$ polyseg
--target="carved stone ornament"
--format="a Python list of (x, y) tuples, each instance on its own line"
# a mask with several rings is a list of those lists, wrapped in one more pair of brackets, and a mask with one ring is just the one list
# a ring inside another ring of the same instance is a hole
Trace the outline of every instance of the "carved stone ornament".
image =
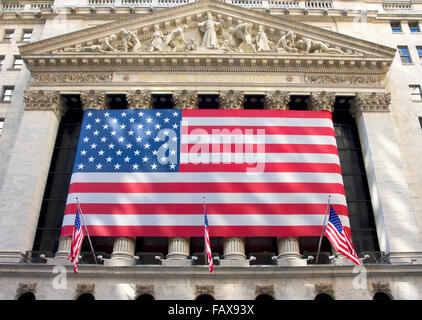
[(136, 295), (148, 294), (154, 296), (155, 289), (154, 285), (136, 285)]
[(288, 110), (288, 106), (290, 99), (290, 94), (287, 92), (282, 92), (278, 90), (273, 93), (269, 93), (269, 92), (265, 94), (264, 103), (265, 110), (266, 109), (271, 109)]
[(213, 285), (196, 285), (195, 288), (195, 295), (197, 296), (202, 294), (206, 294), (213, 295), (215, 294), (214, 287)]
[(275, 295), (274, 286), (273, 284), (269, 285), (257, 285), (255, 291), (255, 295), (257, 296), (261, 294), (267, 294), (273, 296)]
[(334, 292), (333, 285), (331, 284), (325, 283), (321, 283), (319, 284), (315, 284), (314, 289), (314, 291), (315, 295), (320, 294), (322, 293), (327, 294), (333, 297), (334, 297)]
[(23, 294), (29, 292), (31, 292), (35, 294), (36, 292), (37, 283), (19, 283), (16, 296), (17, 298), (21, 296)]
[(126, 98), (128, 102), (128, 109), (151, 109), (152, 107), (152, 95), (150, 91), (142, 91), (138, 89), (139, 90), (133, 91), (131, 91), (126, 94)]
[(333, 112), (334, 109), (335, 95), (334, 93), (328, 93), (324, 91), (323, 91), (319, 93), (315, 93), (311, 94), (310, 98), (306, 100), (308, 107), (309, 110), (318, 111), (326, 110), (332, 112)]
[(37, 82), (72, 83), (76, 83), (87, 82), (91, 83), (94, 82), (98, 83), (103, 82), (112, 82), (112, 73), (34, 73), (33, 76), (34, 81)]
[(372, 290), (373, 294), (377, 293), (378, 292), (382, 292), (384, 293), (391, 294), (391, 292), (390, 285), (387, 283), (376, 282), (372, 283)]
[(372, 85), (381, 83), (381, 77), (376, 75), (348, 75), (326, 74), (311, 74), (306, 76), (305, 74), (304, 79), (306, 83), (323, 84), (343, 84), (358, 85), (362, 84), (363, 85), (368, 84)]
[(24, 91), (24, 100), (26, 104), (25, 110), (30, 111), (38, 110), (45, 111), (53, 111), (59, 120), (60, 120), (66, 110), (65, 109), (59, 91), (46, 91), (41, 90), (37, 91)]
[(198, 107), (198, 96), (197, 91), (193, 91), (181, 90), (183, 91), (173, 93), (172, 100), (176, 109), (197, 109)]
[(219, 104), (220, 109), (243, 109), (243, 105), (245, 100), (244, 93), (240, 91), (229, 90), (228, 92), (221, 92), (217, 100)]
[(382, 93), (378, 94), (374, 92), (369, 94), (365, 93), (356, 93), (356, 97), (351, 100), (351, 106), (350, 111), (353, 117), (357, 117), (363, 112), (390, 112), (389, 107), (391, 100), (391, 93)]
[(76, 294), (79, 295), (85, 293), (87, 293), (94, 294), (95, 290), (95, 284), (77, 284), (76, 290)]
[(81, 92), (81, 95), (80, 95), (82, 103), (82, 108), (84, 111), (88, 109), (95, 109), (99, 110), (106, 109), (107, 101), (106, 97), (105, 92), (101, 91), (89, 90), (91, 91), (85, 91)]

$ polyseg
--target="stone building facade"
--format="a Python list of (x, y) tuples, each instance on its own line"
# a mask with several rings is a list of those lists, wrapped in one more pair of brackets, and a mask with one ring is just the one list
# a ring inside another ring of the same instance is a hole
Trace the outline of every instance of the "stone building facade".
[[(422, 299), (422, 175), (419, 165), (422, 148), (421, 124), (422, 114), (421, 68), (422, 46), (422, 4), (418, 1), (322, 1), (182, 0), (104, 0), (0, 1), (0, 84), (1, 88), (0, 119), (0, 299), (17, 299), (29, 293), (37, 299), (75, 299), (83, 295), (103, 299), (195, 299), (206, 295), (215, 299), (314, 299), (324, 294), (334, 299), (371, 299), (378, 297), (394, 299)], [(315, 264), (316, 239), (294, 238), (212, 238), (213, 249), (219, 257), (215, 272), (210, 275), (204, 260), (202, 238), (139, 238), (93, 239), (98, 264), (90, 260), (89, 248), (84, 247), (78, 275), (66, 260), (71, 238), (60, 236), (60, 227), (82, 114), (88, 108), (102, 109), (163, 108), (192, 109), (201, 108), (327, 110), (333, 113), (354, 243), (364, 266), (356, 269), (325, 243), (321, 263)]]

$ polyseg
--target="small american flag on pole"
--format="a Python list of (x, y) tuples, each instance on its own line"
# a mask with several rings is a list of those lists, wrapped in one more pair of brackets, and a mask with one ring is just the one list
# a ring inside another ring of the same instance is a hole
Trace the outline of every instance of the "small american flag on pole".
[(324, 235), (326, 235), (332, 244), (336, 249), (339, 252), (348, 258), (356, 264), (360, 266), (360, 262), (354, 249), (353, 245), (350, 240), (343, 227), (339, 218), (334, 209), (330, 206), (330, 210), (328, 223), (326, 227)]
[(212, 254), (211, 249), (209, 233), (209, 228), (208, 221), (206, 213), (205, 202), (205, 197), (204, 199), (204, 219), (205, 225), (204, 232), (205, 240), (205, 244), (207, 255), (209, 270), (211, 272), (213, 271), (213, 267), (214, 267)]
[(74, 227), (73, 228), (71, 244), (70, 252), (68, 258), (68, 260), (72, 262), (74, 266), (74, 273), (78, 273), (78, 258), (79, 250), (80, 250), (84, 235), (81, 226), (81, 222), (79, 213), (79, 209), (76, 210), (76, 211)]

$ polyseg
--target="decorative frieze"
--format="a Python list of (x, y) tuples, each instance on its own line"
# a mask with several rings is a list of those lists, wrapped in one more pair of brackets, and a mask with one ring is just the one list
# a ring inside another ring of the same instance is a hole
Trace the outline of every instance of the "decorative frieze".
[(81, 72), (76, 73), (33, 73), (33, 78), (35, 82), (44, 82), (51, 83), (49, 82), (58, 83), (86, 83), (84, 82), (91, 83), (108, 83), (112, 81), (112, 73), (101, 73)]
[(323, 293), (323, 294), (327, 294), (334, 298), (334, 292), (333, 285), (330, 283), (322, 283), (318, 284), (315, 284), (314, 287), (314, 291), (315, 295)]
[(24, 100), (26, 104), (25, 110), (30, 111), (38, 110), (45, 111), (53, 111), (59, 120), (60, 120), (63, 115), (66, 111), (59, 91), (46, 91), (41, 90), (37, 91), (24, 91)]
[(265, 93), (264, 104), (265, 109), (271, 109), (288, 110), (288, 105), (290, 101), (290, 96), (289, 92), (282, 92), (278, 90), (272, 93), (270, 92)]
[(257, 285), (255, 291), (255, 295), (257, 296), (262, 294), (266, 294), (271, 296), (273, 297), (275, 296), (274, 285), (272, 284), (268, 285)]
[(93, 295), (95, 291), (95, 284), (93, 283), (91, 284), (77, 284), (76, 291), (76, 296), (78, 296), (85, 293), (89, 293)]
[(243, 109), (243, 104), (244, 106), (245, 99), (243, 91), (238, 91), (230, 90), (226, 92), (221, 92), (217, 100), (219, 104), (219, 108), (222, 109)]
[(326, 110), (332, 112), (333, 112), (334, 109), (335, 95), (334, 93), (328, 93), (324, 91), (323, 91), (319, 93), (312, 93), (309, 99), (306, 100), (307, 104), (309, 110), (318, 111)]
[(155, 292), (155, 286), (151, 284), (152, 285), (136, 285), (136, 296), (137, 296), (144, 294), (148, 294), (152, 296), (154, 296)]
[(107, 107), (107, 98), (105, 92), (101, 91), (89, 90), (91, 91), (85, 91), (81, 92), (81, 95), (80, 95), (82, 103), (82, 108), (84, 111), (88, 109), (96, 109), (100, 110), (108, 108)]
[(304, 79), (305, 83), (320, 84), (331, 84), (342, 85), (346, 84), (353, 85), (365, 85), (369, 84), (372, 85), (376, 85), (381, 83), (381, 76), (375, 75), (358, 75), (350, 74), (346, 75), (340, 74), (305, 74)]
[(391, 292), (390, 285), (387, 283), (377, 282), (373, 282), (372, 285), (372, 293), (374, 294), (378, 292), (381, 292), (392, 295), (391, 294)]
[(128, 109), (151, 109), (152, 107), (152, 96), (151, 91), (142, 91), (138, 89), (139, 90), (127, 92), (126, 94), (126, 98), (128, 102)]
[(214, 285), (196, 285), (195, 288), (195, 295), (197, 296), (203, 294), (215, 295)]
[(198, 96), (197, 91), (193, 91), (181, 90), (183, 91), (173, 93), (172, 100), (176, 109), (197, 109), (198, 107)]
[(357, 117), (363, 112), (390, 112), (389, 107), (391, 100), (391, 93), (378, 93), (374, 92), (369, 94), (367, 93), (356, 93), (356, 95), (350, 102), (351, 104), (350, 111), (353, 117)]

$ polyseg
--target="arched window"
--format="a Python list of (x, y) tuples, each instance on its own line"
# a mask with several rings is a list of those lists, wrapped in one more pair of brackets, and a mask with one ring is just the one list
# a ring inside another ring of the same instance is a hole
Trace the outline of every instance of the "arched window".
[(85, 301), (94, 301), (95, 299), (95, 297), (90, 293), (84, 293), (80, 295), (79, 295), (76, 300)]
[(271, 295), (267, 294), (260, 294), (254, 299), (260, 301), (265, 301), (274, 300), (274, 299)]
[(380, 301), (384, 300), (384, 301), (388, 300), (392, 300), (392, 297), (388, 294), (384, 292), (376, 292), (373, 297), (373, 300), (382, 300)]
[(215, 300), (213, 296), (208, 294), (202, 294), (198, 296), (197, 296), (195, 300), (206, 301), (211, 301)]
[(314, 299), (316, 300), (314, 301), (327, 301), (334, 300), (332, 296), (326, 293), (320, 293), (316, 295)]
[(34, 294), (35, 293), (30, 292), (26, 292), (22, 294), (18, 297), (17, 301), (18, 300), (27, 301), (31, 301), (36, 300), (36, 298)]
[(141, 301), (153, 301), (155, 300), (154, 296), (153, 296), (149, 294), (140, 294), (136, 299), (136, 300)]

